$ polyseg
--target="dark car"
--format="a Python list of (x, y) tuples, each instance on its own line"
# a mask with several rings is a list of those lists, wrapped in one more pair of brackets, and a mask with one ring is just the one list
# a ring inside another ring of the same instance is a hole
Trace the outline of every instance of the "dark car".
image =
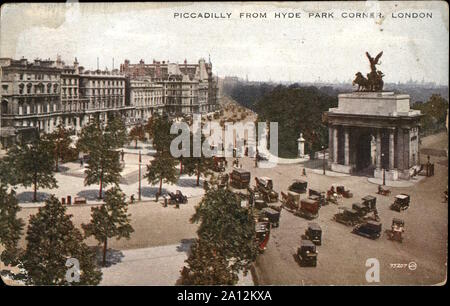
[(381, 236), (382, 224), (378, 222), (374, 221), (369, 221), (358, 225), (353, 229), (353, 233), (354, 233), (361, 236), (372, 239), (376, 239), (380, 237)]
[(306, 231), (305, 232), (305, 236), (308, 240), (312, 241), (315, 245), (321, 245), (322, 235), (322, 230), (319, 224), (318, 224), (314, 222), (310, 222), (309, 224), (308, 222), (308, 227)]
[(391, 210), (397, 211), (400, 212), (409, 208), (410, 202), (410, 196), (406, 194), (400, 194), (395, 197), (394, 203), (390, 206)]
[(367, 212), (371, 212), (375, 210), (376, 210), (376, 197), (369, 195), (368, 195), (362, 198), (362, 204), (367, 208)]
[(316, 249), (316, 245), (311, 241), (305, 239), (301, 241), (301, 245), (300, 246), (297, 250), (297, 257), (299, 262), (301, 266), (311, 266), (316, 267), (317, 265), (317, 257), (318, 253)]
[(263, 212), (265, 216), (269, 221), (272, 225), (273, 227), (277, 227), (279, 226), (280, 212), (269, 207), (267, 207), (263, 209)]
[(306, 193), (307, 187), (307, 182), (302, 180), (296, 180), (289, 186), (288, 190), (298, 193)]

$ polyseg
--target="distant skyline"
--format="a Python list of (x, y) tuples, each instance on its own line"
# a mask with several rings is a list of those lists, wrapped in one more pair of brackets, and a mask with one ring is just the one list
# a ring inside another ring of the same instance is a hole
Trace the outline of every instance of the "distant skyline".
[[(367, 50), (373, 57), (382, 50), (381, 64), (377, 67), (386, 75), (384, 79), (387, 83), (406, 83), (411, 79), (419, 81), (434, 82), (438, 85), (448, 85), (448, 25), (448, 6), (442, 1), (420, 2), (371, 2), (261, 3), (80, 3), (38, 4), (14, 3), (1, 6), (0, 57), (56, 59), (58, 53), (66, 63), (71, 64), (76, 56), (85, 69), (96, 69), (98, 56), (101, 69), (111, 69), (113, 57), (116, 69), (126, 58), (135, 63), (142, 59), (149, 63), (154, 59), (181, 63), (186, 59), (190, 63), (211, 57), (214, 73), (220, 77), (235, 76), (253, 81), (296, 82), (334, 81), (343, 82), (353, 79), (356, 72), (369, 73), (370, 67), (365, 54)], [(418, 12), (431, 13), (433, 17), (422, 19), (391, 19), (392, 12)], [(386, 18), (365, 18), (355, 19), (341, 18), (343, 12), (381, 12)], [(174, 14), (188, 13), (195, 14), (206, 12), (218, 18), (174, 18)], [(301, 18), (283, 19), (273, 17), (276, 12), (288, 12), (301, 14)], [(266, 18), (252, 19), (240, 18), (242, 12), (266, 13)], [(334, 14), (334, 19), (307, 17), (310, 12), (325, 12)]]

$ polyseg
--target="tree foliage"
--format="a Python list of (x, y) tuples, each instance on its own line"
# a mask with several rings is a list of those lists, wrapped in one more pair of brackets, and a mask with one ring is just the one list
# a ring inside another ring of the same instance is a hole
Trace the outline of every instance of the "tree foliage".
[(2, 168), (10, 168), (7, 171), (8, 177), (1, 179), (6, 179), (6, 183), (13, 185), (17, 184), (21, 184), (25, 187), (33, 186), (33, 201), (37, 201), (37, 192), (38, 188), (57, 188), (57, 182), (53, 173), (53, 156), (48, 150), (48, 146), (44, 140), (40, 140), (38, 139), (29, 144), (15, 145), (8, 150), (7, 155), (4, 159)]
[(280, 85), (262, 97), (255, 105), (255, 109), (258, 114), (258, 121), (263, 122), (267, 121), (274, 122), (278, 122), (278, 145), (279, 157), (297, 157), (298, 147), (297, 140), (301, 131), (305, 140), (305, 150), (311, 153), (321, 149), (322, 144), (327, 148), (328, 140), (328, 131), (326, 123), (322, 122), (322, 114), (330, 108), (338, 106), (336, 97), (329, 96), (323, 93), (314, 87), (301, 87), (297, 85), (293, 85), (288, 87)]
[(208, 239), (198, 239), (191, 245), (190, 254), (186, 262), (189, 267), (184, 267), (181, 271), (181, 281), (183, 285), (232, 285), (236, 284), (238, 280), (238, 276), (229, 269), (229, 263), (225, 256), (210, 243)]
[(135, 232), (130, 223), (130, 216), (127, 212), (128, 206), (125, 194), (117, 187), (113, 187), (105, 192), (105, 204), (100, 206), (91, 208), (91, 222), (88, 224), (82, 224), (82, 228), (84, 229), (86, 238), (93, 235), (100, 244), (103, 244), (103, 265), (105, 265), (106, 261), (107, 239), (114, 237), (118, 239), (123, 238), (129, 238), (131, 233)]
[(129, 135), (130, 140), (131, 140), (135, 142), (135, 148), (137, 148), (137, 142), (140, 141), (144, 141), (145, 139), (145, 129), (142, 125), (138, 125), (136, 126), (135, 126), (130, 130)]
[(78, 144), (80, 150), (89, 153), (89, 160), (85, 171), (86, 175), (85, 180), (85, 185), (99, 184), (99, 198), (102, 198), (102, 193), (103, 187), (111, 184), (118, 185), (121, 177), (122, 165), (120, 162), (120, 153), (116, 150), (121, 143), (122, 145), (122, 140), (115, 139), (115, 136), (119, 138), (123, 137), (120, 127), (120, 119), (115, 119), (110, 121), (104, 130), (99, 122), (95, 121), (83, 128)]
[(169, 120), (167, 115), (160, 116), (155, 114), (151, 120), (151, 129), (150, 133), (153, 137), (153, 146), (157, 152), (170, 152), (170, 145), (172, 141), (177, 135), (170, 134), (170, 129), (173, 121)]
[[(225, 284), (230, 279), (229, 274), (233, 275), (232, 280), (237, 281), (237, 274), (241, 271), (247, 273), (250, 268), (251, 263), (255, 260), (258, 253), (256, 240), (255, 223), (254, 219), (249, 209), (243, 208), (233, 192), (225, 189), (209, 189), (204, 197), (197, 207), (195, 212), (191, 219), (191, 222), (200, 224), (197, 232), (199, 239), (200, 246), (198, 252), (199, 258), (195, 253), (188, 263), (185, 273), (192, 271), (195, 274), (201, 276), (201, 262), (203, 262), (205, 267), (211, 266), (211, 258), (204, 257), (204, 254), (214, 254), (217, 258), (219, 265), (217, 268), (221, 275), (217, 275), (217, 279), (225, 280)], [(208, 282), (211, 277), (206, 273), (204, 282)], [(226, 267), (219, 261), (227, 261)], [(203, 245), (203, 241), (208, 242)], [(193, 263), (191, 267), (189, 263)]]
[(14, 189), (8, 192), (6, 186), (0, 184), (0, 244), (4, 245), (4, 250), (0, 256), (0, 260), (7, 265), (17, 265), (21, 251), (18, 247), (18, 243), (20, 239), (24, 225), (23, 219), (17, 218), (17, 214), (20, 210)]
[[(189, 175), (193, 175), (195, 174), (197, 178), (196, 185), (199, 186), (199, 180), (201, 175), (207, 176), (211, 171), (213, 164), (213, 157), (206, 157), (202, 152), (200, 157), (194, 157), (193, 150), (193, 145), (191, 145), (190, 148), (191, 152), (189, 157), (182, 157), (183, 168), (183, 172)], [(201, 145), (205, 142), (206, 137), (201, 133)], [(193, 132), (190, 135), (190, 143), (193, 144)]]
[[(101, 272), (97, 267), (95, 261), (95, 254), (83, 241), (83, 237), (81, 233), (73, 224), (71, 220), (71, 215), (66, 214), (66, 207), (62, 205), (53, 195), (46, 202), (45, 207), (40, 207), (38, 213), (30, 217), (30, 220), (26, 238), (27, 243), (27, 247), (22, 260), (23, 267), (27, 272), (27, 283), (35, 285), (95, 285), (99, 283), (101, 279)], [(69, 283), (66, 278), (67, 268), (66, 263), (69, 258), (74, 258), (78, 260), (80, 264), (80, 281), (77, 283)]]
[(421, 119), (421, 132), (424, 134), (428, 134), (435, 133), (444, 129), (445, 129), (446, 117), (449, 106), (449, 102), (439, 95), (433, 94), (430, 98), (426, 103), (415, 103), (412, 107), (413, 109), (420, 110), (423, 116)]
[(43, 140), (47, 151), (52, 155), (55, 161), (55, 171), (58, 171), (58, 163), (60, 159), (65, 162), (77, 159), (78, 154), (78, 150), (71, 148), (72, 141), (70, 137), (70, 133), (61, 123), (54, 132), (43, 135)]
[(157, 152), (153, 159), (147, 167), (147, 171), (144, 176), (144, 177), (148, 179), (149, 184), (155, 185), (159, 183), (159, 194), (161, 194), (162, 188), (162, 183), (169, 183), (173, 184), (177, 182), (178, 179), (176, 166), (178, 163), (177, 159), (172, 157), (169, 152)]

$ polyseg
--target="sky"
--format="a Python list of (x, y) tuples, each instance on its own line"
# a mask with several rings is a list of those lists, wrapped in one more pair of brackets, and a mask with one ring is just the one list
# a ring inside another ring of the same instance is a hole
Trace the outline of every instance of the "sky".
[[(87, 69), (96, 69), (98, 56), (101, 69), (112, 69), (112, 57), (116, 68), (127, 58), (134, 64), (141, 59), (151, 63), (153, 59), (181, 63), (186, 59), (190, 62), (197, 62), (199, 58), (211, 59), (214, 74), (222, 76), (236, 76), (255, 81), (288, 81), (292, 82), (335, 81), (349, 81), (360, 70), (364, 75), (371, 70), (365, 54), (366, 50), (373, 56), (383, 51), (379, 68), (385, 75), (384, 82), (405, 82), (411, 79), (429, 81), (448, 86), (448, 63), (449, 37), (448, 6), (444, 1), (416, 2), (387, 2), (370, 1), (364, 2), (238, 3), (111, 3), (7, 4), (1, 6), (0, 31), (0, 57), (55, 59), (58, 53), (66, 63), (72, 63), (75, 57)], [(175, 13), (197, 14), (202, 13), (230, 14), (231, 18), (174, 18)], [(341, 13), (353, 13), (357, 12), (380, 12), (385, 18), (343, 18)], [(413, 13), (431, 13), (433, 18), (392, 18), (406, 12)], [(276, 19), (274, 13), (300, 13), (300, 18)], [(240, 18), (240, 13), (265, 13), (267, 18)], [(309, 17), (309, 13), (332, 13), (334, 18)]]

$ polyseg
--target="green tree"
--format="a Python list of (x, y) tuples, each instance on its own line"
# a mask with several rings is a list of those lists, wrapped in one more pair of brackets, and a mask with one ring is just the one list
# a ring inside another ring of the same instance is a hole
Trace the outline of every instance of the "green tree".
[(177, 163), (177, 159), (173, 158), (169, 153), (163, 153), (157, 152), (154, 159), (150, 163), (150, 165), (147, 165), (147, 171), (144, 177), (148, 179), (149, 184), (153, 185), (159, 183), (159, 194), (161, 194), (162, 188), (162, 183), (176, 183), (178, 178), (177, 173), (176, 167)]
[(18, 247), (18, 243), (20, 239), (24, 225), (23, 219), (17, 218), (17, 214), (20, 210), (16, 196), (15, 190), (11, 190), (8, 194), (6, 185), (0, 185), (0, 244), (4, 245), (4, 250), (0, 256), (0, 260), (7, 265), (17, 265), (21, 251)]
[[(26, 250), (22, 259), (23, 268), (27, 271), (27, 283), (35, 285), (97, 285), (101, 280), (102, 275), (95, 263), (95, 254), (83, 241), (83, 237), (81, 233), (73, 224), (71, 220), (71, 215), (66, 214), (66, 207), (61, 204), (53, 195), (46, 202), (45, 207), (40, 207), (37, 215), (31, 215), (26, 237), (27, 245)], [(69, 283), (66, 278), (68, 268), (66, 265), (68, 258), (74, 258), (78, 260), (80, 265), (80, 277), (79, 282)]]
[(59, 160), (68, 161), (74, 158), (75, 153), (71, 146), (72, 141), (70, 137), (70, 132), (64, 128), (63, 124), (59, 124), (56, 130), (51, 133), (43, 135), (43, 143), (46, 147), (46, 148), (53, 157), (55, 161), (55, 172), (59, 172), (58, 165)]
[(128, 141), (128, 136), (124, 122), (120, 116), (116, 114), (109, 120), (104, 130), (105, 143), (112, 149), (117, 149), (124, 146)]
[(9, 149), (5, 160), (10, 170), (15, 177), (10, 179), (11, 182), (21, 184), (25, 187), (33, 186), (33, 202), (37, 201), (37, 192), (38, 188), (57, 188), (57, 182), (53, 173), (53, 156), (47, 149), (47, 144), (41, 140), (37, 140), (29, 144), (17, 145)]
[(109, 238), (116, 237), (117, 239), (126, 238), (130, 238), (130, 234), (134, 231), (130, 223), (130, 214), (127, 214), (128, 204), (126, 203), (125, 194), (117, 187), (113, 187), (105, 192), (105, 204), (100, 206), (91, 208), (91, 222), (88, 224), (82, 224), (82, 228), (84, 229), (86, 237), (93, 236), (101, 244), (103, 244), (103, 266), (105, 266), (106, 262), (107, 242)]
[(434, 93), (426, 103), (420, 103), (422, 102), (415, 103), (412, 107), (413, 109), (420, 110), (422, 114), (421, 123), (421, 133), (426, 134), (435, 133), (444, 129), (445, 129), (446, 118), (447, 112), (449, 105), (448, 101), (441, 96)]
[(337, 97), (328, 95), (314, 87), (302, 87), (295, 84), (288, 87), (281, 85), (266, 93), (255, 103), (254, 108), (258, 115), (258, 121), (263, 122), (278, 122), (278, 150), (279, 156), (289, 158), (296, 157), (298, 152), (297, 140), (301, 131), (305, 140), (305, 150), (310, 153), (321, 150), (321, 145), (328, 145), (328, 129), (326, 123), (322, 121), (322, 114), (330, 108), (337, 106)]
[[(86, 126), (82, 131), (77, 146), (84, 152), (89, 153), (89, 160), (85, 172), (86, 176), (84, 182), (86, 186), (93, 184), (99, 184), (99, 197), (101, 200), (103, 187), (112, 184), (118, 185), (120, 181), (122, 166), (120, 162), (120, 153), (116, 150), (117, 142), (111, 138), (118, 133), (114, 132), (115, 128), (107, 128), (103, 131), (100, 123), (97, 120)], [(111, 126), (120, 125), (120, 121), (115, 120), (117, 122), (111, 121)]]
[(229, 264), (225, 256), (210, 243), (209, 240), (203, 239), (198, 239), (191, 245), (190, 254), (188, 258), (185, 262), (187, 263), (187, 267), (183, 267), (181, 271), (181, 281), (182, 285), (232, 285), (236, 284), (238, 280), (238, 276), (229, 269)]
[[(183, 157), (182, 162), (183, 160), (183, 172), (189, 175), (196, 175), (196, 185), (199, 186), (200, 175), (206, 176), (211, 173), (211, 170), (213, 165), (213, 161), (212, 157), (206, 157), (202, 152), (200, 157), (193, 157), (193, 146), (191, 145), (190, 157)], [(201, 133), (201, 143), (204, 144), (205, 140), (205, 136)], [(191, 138), (190, 143), (193, 144), (193, 135), (191, 132)]]
[[(255, 222), (250, 210), (242, 207), (240, 202), (232, 191), (224, 189), (209, 189), (204, 197), (197, 207), (195, 212), (191, 219), (192, 223), (200, 223), (197, 232), (200, 241), (204, 240), (208, 242), (206, 247), (207, 251), (217, 255), (220, 258), (224, 258), (228, 263), (228, 268), (231, 273), (236, 276), (232, 279), (236, 280), (240, 271), (247, 273), (250, 268), (251, 263), (255, 260), (258, 253), (255, 228)], [(194, 260), (204, 261), (205, 266), (210, 265), (207, 258), (200, 257)], [(217, 277), (222, 279), (222, 275)]]
[(137, 149), (137, 142), (140, 141), (144, 141), (145, 139), (145, 130), (143, 126), (139, 125), (138, 126), (134, 126), (130, 131), (129, 134), (129, 138), (133, 141), (135, 142), (135, 149)]
[(167, 115), (161, 116), (155, 115), (152, 123), (153, 145), (156, 151), (161, 152), (170, 152), (170, 145), (172, 141), (177, 135), (170, 134), (170, 130), (172, 123), (169, 119)]
[(120, 161), (120, 153), (117, 151), (109, 149), (105, 146), (103, 148), (99, 142), (99, 147), (95, 150), (90, 152), (88, 164), (85, 171), (86, 176), (84, 182), (86, 186), (93, 184), (99, 184), (99, 193), (98, 198), (102, 200), (102, 193), (103, 187), (112, 184), (118, 186), (121, 176), (121, 172), (123, 167)]

